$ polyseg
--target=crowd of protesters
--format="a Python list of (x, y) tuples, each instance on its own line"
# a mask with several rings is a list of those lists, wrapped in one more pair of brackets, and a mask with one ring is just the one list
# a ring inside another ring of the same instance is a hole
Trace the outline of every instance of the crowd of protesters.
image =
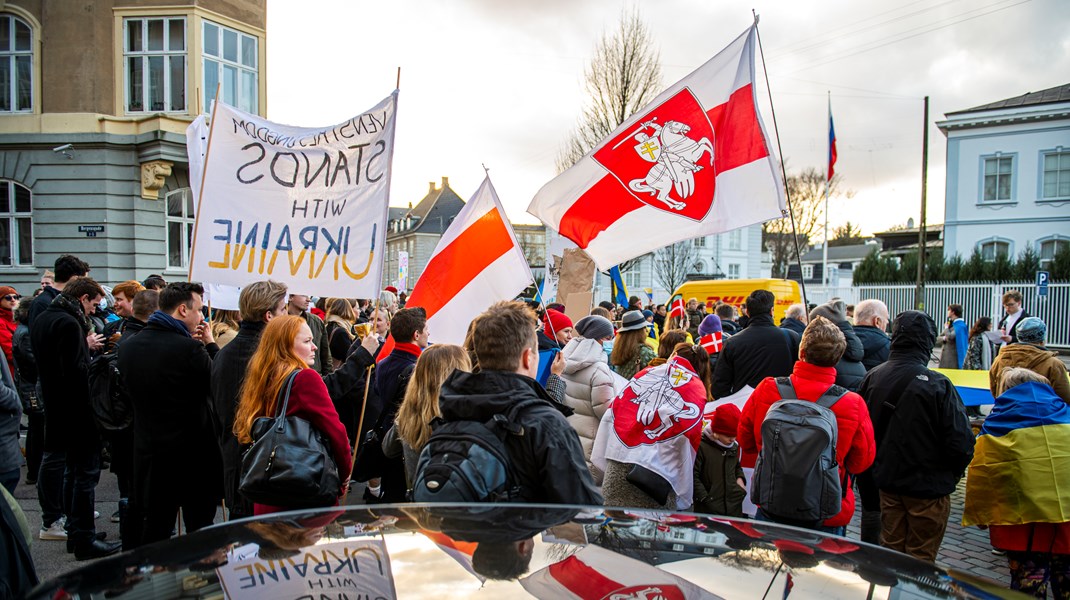
[[(815, 306), (791, 305), (780, 323), (774, 322), (775, 296), (767, 290), (754, 290), (742, 306), (702, 304), (693, 298), (677, 311), (632, 297), (626, 307), (605, 302), (574, 322), (560, 304), (497, 302), (472, 322), (464, 346), (433, 344), (427, 314), (389, 287), (376, 299), (314, 298), (266, 280), (242, 288), (237, 311), (209, 310), (201, 285), (152, 277), (104, 288), (89, 276), (90, 266), (76, 256), (61, 255), (32, 298), (0, 287), (0, 483), (10, 494), (21, 479), (37, 488), (41, 511), (39, 540), (61, 540), (80, 561), (174, 536), (180, 510), (185, 530), (205, 528), (219, 517), (234, 519), (288, 509), (247, 500), (240, 489), (243, 450), (255, 441), (257, 418), (272, 417), (286, 398), (286, 415), (303, 418), (321, 435), (341, 476), (336, 499), (343, 502), (353, 480), (366, 483), (363, 503), (407, 502), (437, 489), (438, 430), (451, 424), (503, 422), (524, 434), (501, 436), (509, 486), (477, 499), (688, 510), (783, 523), (843, 535), (860, 496), (862, 539), (934, 562), (949, 519), (951, 494), (967, 472), (986, 468), (974, 454), (975, 435), (956, 386), (929, 365), (938, 340), (940, 367), (989, 370), (996, 417), (988, 428), (1023, 426), (1010, 417), (1027, 402), (1052, 422), (1069, 421), (1070, 383), (1063, 363), (1045, 348), (1046, 325), (1022, 310), (1020, 293), (1007, 292), (996, 345), (988, 316), (967, 327), (961, 305), (950, 305), (943, 329), (924, 312), (908, 311), (891, 318), (884, 303), (869, 298), (852, 307), (837, 299)], [(1007, 551), (1015, 587), (1036, 592), (1039, 580), (1064, 581), (1070, 574), (1070, 545), (1070, 527), (1057, 519), (1001, 521), (999, 490), (968, 488), (968, 508), (990, 493), (971, 519), (991, 528), (993, 548)], [(794, 508), (777, 499), (788, 488), (770, 432), (781, 436), (784, 410), (832, 431), (825, 462), (796, 453), (829, 487), (800, 488)], [(122, 499), (111, 517), (120, 523), (121, 541), (109, 540), (95, 529), (95, 496), (104, 460), (116, 474)], [(118, 376), (104, 416), (97, 397), (97, 364), (107, 364)], [(635, 451), (645, 441), (658, 441), (656, 451)]]

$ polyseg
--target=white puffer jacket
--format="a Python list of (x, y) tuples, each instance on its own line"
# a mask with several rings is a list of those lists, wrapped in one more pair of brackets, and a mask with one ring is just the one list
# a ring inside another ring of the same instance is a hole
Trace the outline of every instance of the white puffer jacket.
[(579, 436), (588, 466), (597, 484), (601, 485), (603, 477), (602, 471), (593, 465), (590, 460), (593, 444), (601, 420), (607, 409), (607, 405), (616, 395), (614, 384), (615, 378), (609, 366), (606, 354), (600, 342), (592, 339), (575, 338), (568, 343), (562, 351), (566, 364), (561, 376), (565, 383), (565, 402), (575, 413), (567, 419)]

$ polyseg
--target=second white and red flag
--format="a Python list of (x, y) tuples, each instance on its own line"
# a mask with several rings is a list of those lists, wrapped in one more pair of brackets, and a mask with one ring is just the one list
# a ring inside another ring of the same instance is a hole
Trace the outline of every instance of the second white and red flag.
[(669, 88), (625, 122), (591, 152), (539, 190), (527, 211), (587, 251), (601, 270), (675, 242), (726, 231), (783, 216), (784, 194), (775, 159), (757, 109), (754, 84), (754, 53), (757, 42), (754, 25), (705, 64)]

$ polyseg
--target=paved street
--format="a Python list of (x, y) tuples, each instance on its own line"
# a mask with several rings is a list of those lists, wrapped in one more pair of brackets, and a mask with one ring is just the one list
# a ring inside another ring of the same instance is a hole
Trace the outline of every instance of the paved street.
[[(940, 554), (939, 561), (942, 567), (959, 569), (1009, 585), (1009, 578), (1005, 557), (992, 555), (987, 533), (975, 528), (967, 529), (960, 526), (964, 485), (960, 485), (958, 490), (953, 496), (951, 521)], [(42, 581), (87, 563), (79, 563), (66, 553), (64, 542), (42, 541), (35, 539), (32, 548), (38, 574)], [(118, 525), (110, 522), (109, 517), (116, 509), (118, 491), (115, 477), (110, 473), (104, 472), (97, 490), (97, 510), (102, 514), (97, 523), (98, 530), (107, 532), (109, 540), (118, 538)], [(35, 532), (40, 525), (40, 510), (36, 497), (36, 488), (20, 485), (15, 495)], [(861, 509), (857, 506), (855, 518), (848, 528), (848, 537), (859, 539), (858, 518)], [(349, 497), (359, 503), (363, 489), (355, 489)]]

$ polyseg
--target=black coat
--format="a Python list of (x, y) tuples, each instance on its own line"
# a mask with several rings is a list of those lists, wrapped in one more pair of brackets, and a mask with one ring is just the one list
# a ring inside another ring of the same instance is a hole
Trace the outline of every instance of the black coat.
[(53, 303), (37, 317), (30, 330), (33, 352), (37, 358), (38, 380), (45, 403), (45, 450), (51, 452), (75, 451), (84, 452), (96, 451), (101, 441), (89, 402), (89, 385), (88, 374), (90, 355), (86, 339), (89, 329), (79, 303), (63, 297)]
[(780, 325), (781, 328), (788, 329), (801, 335), (804, 331), (806, 327), (806, 324), (797, 319), (789, 317), (785, 317), (782, 321)]
[(856, 325), (854, 331), (864, 347), (864, 355), (862, 359), (862, 363), (867, 372), (888, 360), (890, 348), (890, 339), (884, 331), (872, 326)]
[(406, 351), (395, 348), (388, 356), (379, 362), (375, 369), (373, 385), (377, 390), (379, 404), (376, 408), (373, 422), (382, 422), (381, 433), (385, 433), (393, 424), (397, 409), (402, 401), (418, 357)]
[(214, 344), (205, 345), (168, 327), (150, 320), (141, 332), (119, 345), (118, 367), (134, 407), (133, 439), (134, 445), (134, 497), (143, 511), (153, 511), (153, 501), (166, 497), (177, 498), (180, 504), (216, 500), (222, 497), (222, 469), (219, 449), (210, 417), (209, 392), (212, 358), (220, 349)]
[(528, 407), (520, 412), (518, 420), (524, 431), (522, 436), (511, 435), (506, 437), (505, 444), (521, 488), (522, 502), (587, 505), (602, 505), (604, 500), (589, 471), (578, 436), (566, 419), (572, 410), (554, 402), (533, 379), (518, 374), (500, 371), (485, 371), (475, 374), (455, 370), (442, 385), (440, 399), (440, 408), (444, 420), (490, 420), (495, 414), (506, 413), (513, 404), (528, 399), (540, 399), (542, 403)]
[[(1028, 312), (1021, 308), (1021, 315), (1015, 322), (1008, 334), (1011, 338), (1011, 343), (1018, 343), (1018, 338), (1017, 329), (1022, 320), (1031, 316)], [(998, 330), (1004, 328), (1009, 315), (1008, 316), (1005, 312), (994, 329)]]
[(60, 293), (56, 288), (52, 287), (43, 288), (42, 293), (37, 296), (31, 303), (28, 313), (28, 325), (32, 327), (36, 320), (51, 304)]
[(836, 365), (837, 377), (835, 383), (852, 391), (857, 391), (867, 371), (861, 360), (865, 357), (864, 346), (849, 322), (845, 320), (836, 323), (845, 337), (846, 347), (843, 355)]
[(936, 337), (936, 325), (930, 317), (918, 311), (908, 311), (899, 315), (894, 325), (889, 360), (866, 374), (859, 391), (868, 405), (875, 432), (877, 452), (872, 471), (879, 490), (917, 498), (937, 498), (952, 494), (973, 456), (974, 436), (957, 390), (945, 376), (926, 368)]
[(756, 387), (766, 377), (787, 376), (791, 374), (798, 355), (800, 336), (791, 330), (780, 328), (773, 324), (772, 315), (759, 315), (751, 318), (748, 327), (724, 341), (724, 345), (714, 371), (711, 392), (714, 398), (721, 398), (736, 392), (746, 386)]

